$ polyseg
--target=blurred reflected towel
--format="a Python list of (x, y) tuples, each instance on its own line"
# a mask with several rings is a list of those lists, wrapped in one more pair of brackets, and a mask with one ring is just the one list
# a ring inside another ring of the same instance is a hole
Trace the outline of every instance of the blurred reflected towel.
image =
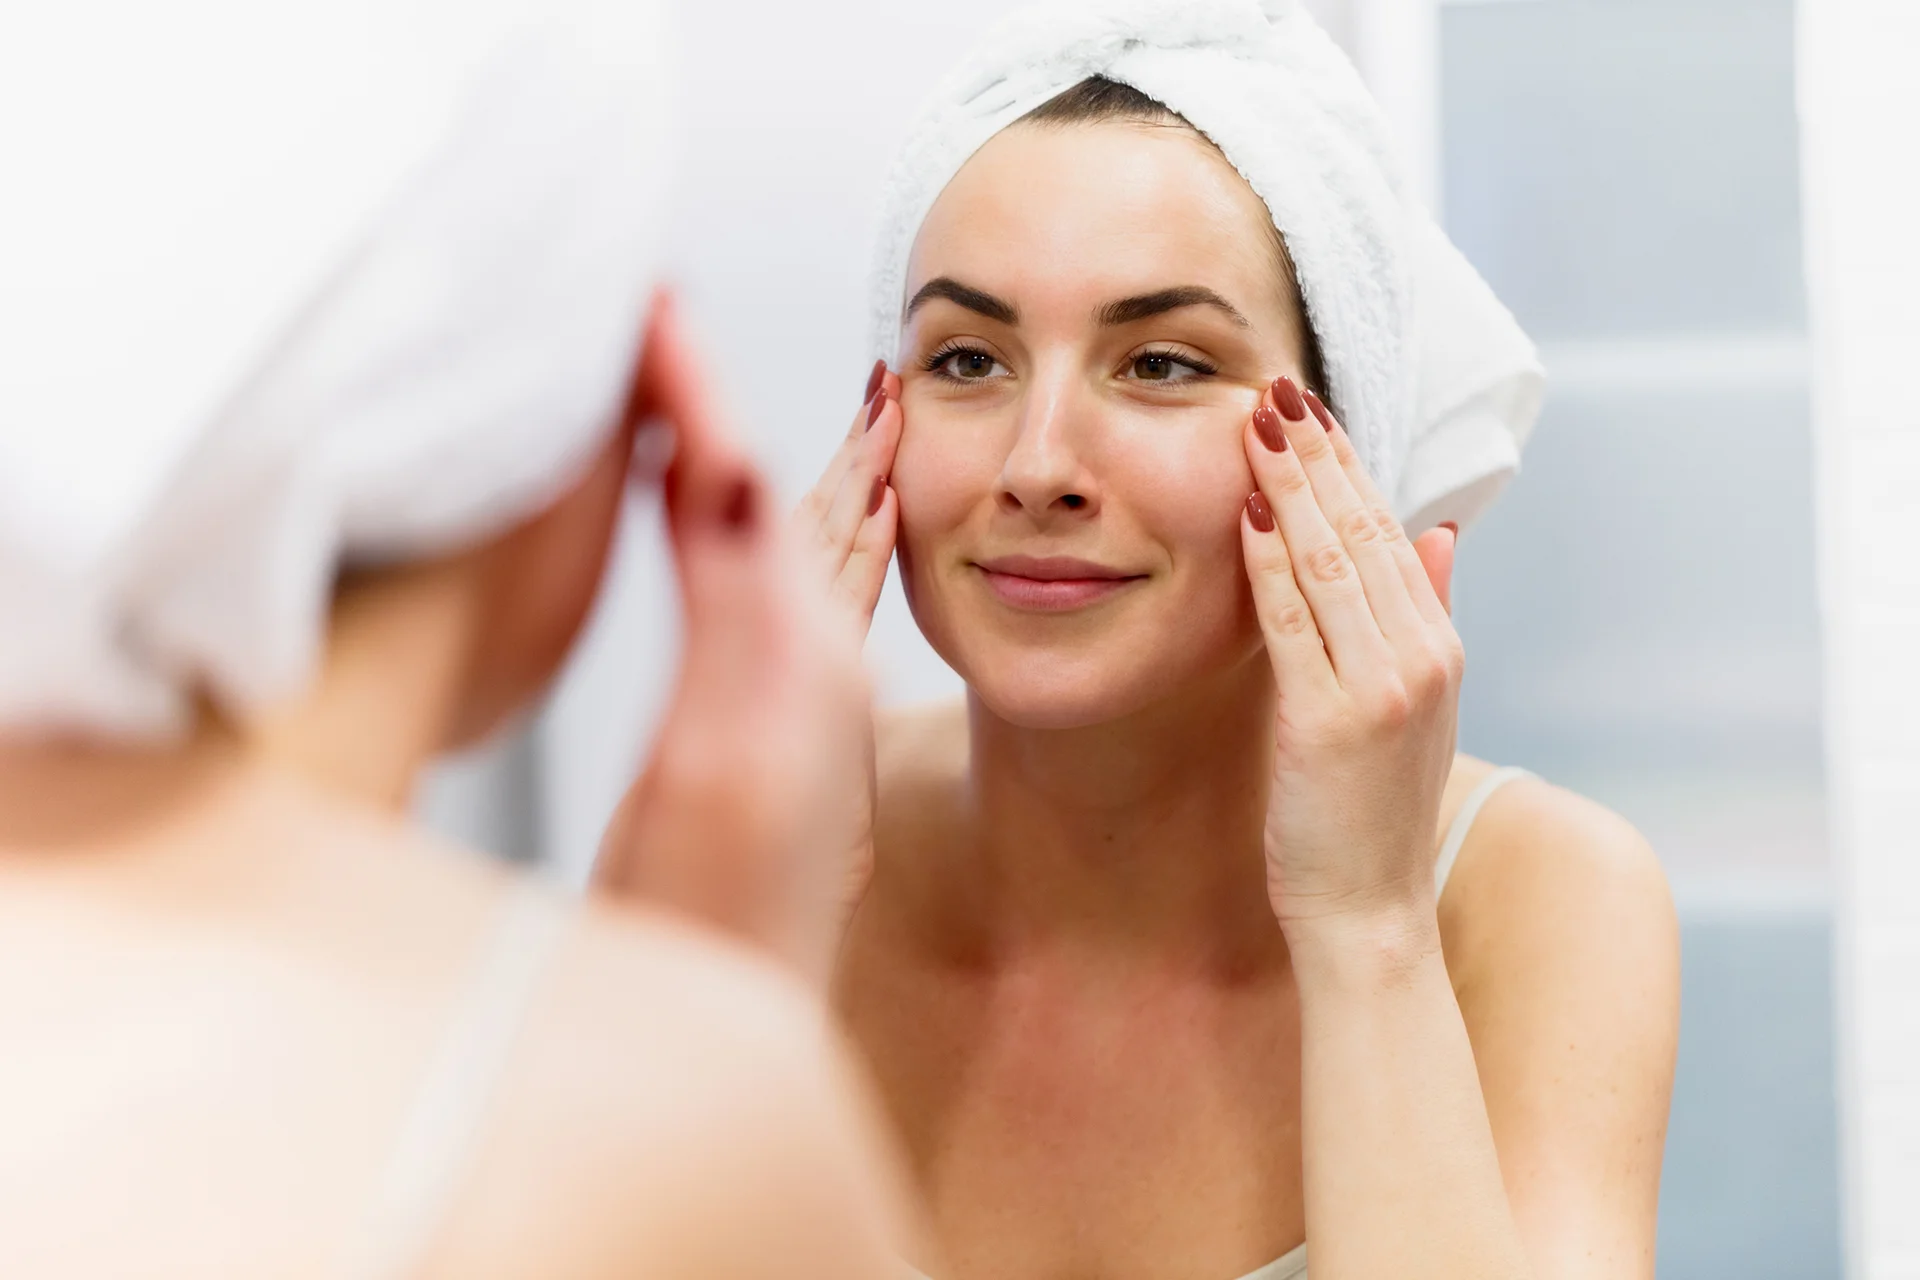
[(146, 736), (183, 729), (196, 687), (241, 712), (299, 690), (313, 671), (337, 567), (441, 552), (511, 526), (557, 496), (592, 456), (618, 409), (653, 280), (667, 172), (671, 89), (658, 0), (64, 0), (9, 8), (0, 21), (0, 176), (7, 194), (0, 274), (0, 734), (45, 728)]

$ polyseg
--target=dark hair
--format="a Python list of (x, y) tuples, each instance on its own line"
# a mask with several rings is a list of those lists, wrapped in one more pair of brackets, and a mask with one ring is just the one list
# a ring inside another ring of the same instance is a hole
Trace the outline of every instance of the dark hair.
[[(1017, 123), (1057, 126), (1117, 121), (1184, 128), (1219, 149), (1207, 136), (1179, 113), (1129, 84), (1094, 75), (1058, 94), (1022, 116)], [(1301, 317), (1304, 371), (1309, 387), (1330, 403), (1323, 353), (1298, 282), (1298, 276), (1283, 233), (1270, 218), (1266, 221), (1272, 250), (1283, 287)]]

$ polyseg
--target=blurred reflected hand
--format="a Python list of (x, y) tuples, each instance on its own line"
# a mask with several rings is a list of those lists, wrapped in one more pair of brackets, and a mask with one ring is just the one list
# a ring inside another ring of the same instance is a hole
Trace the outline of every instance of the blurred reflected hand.
[[(860, 656), (862, 630), (822, 592), (773, 510), (767, 484), (734, 439), (669, 297), (661, 296), (650, 319), (630, 414), (670, 425), (674, 450), (664, 475), (666, 517), (683, 603), (683, 654), (678, 682), (650, 757), (609, 824), (596, 865), (595, 886), (618, 896), (688, 913), (773, 951), (824, 985), (849, 905), (868, 873), (849, 863), (848, 845), (869, 845), (872, 707)], [(643, 436), (635, 451), (644, 458), (651, 442)]]

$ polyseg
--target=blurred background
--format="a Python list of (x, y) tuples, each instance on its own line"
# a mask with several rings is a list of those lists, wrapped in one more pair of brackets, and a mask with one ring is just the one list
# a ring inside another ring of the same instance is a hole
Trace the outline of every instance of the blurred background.
[[(1791, 0), (1320, 0), (1310, 5), (1349, 49), (1395, 120), (1419, 181), (1455, 239), (1540, 342), (1550, 377), (1548, 403), (1516, 484), (1462, 544), (1454, 599), (1469, 658), (1461, 747), (1596, 797), (1636, 822), (1665, 859), (1683, 919), (1683, 1030), (1663, 1189), (1659, 1273), (1666, 1280), (1825, 1280), (1841, 1273), (1830, 972), (1831, 888), (1823, 798), (1820, 661)], [(864, 281), (881, 172), (922, 90), (1010, 0), (981, 0), (962, 9), (893, 0), (739, 1), (682, 6), (684, 153), (676, 216), (675, 277), (761, 455), (790, 499), (809, 486), (856, 406), (868, 367)], [(600, 615), (552, 702), (522, 731), (441, 771), (421, 799), (430, 822), (500, 853), (583, 875), (606, 817), (642, 754), (672, 674), (675, 619), (656, 512), (637, 502)], [(960, 683), (926, 647), (891, 585), (868, 646), (883, 702), (956, 696)]]

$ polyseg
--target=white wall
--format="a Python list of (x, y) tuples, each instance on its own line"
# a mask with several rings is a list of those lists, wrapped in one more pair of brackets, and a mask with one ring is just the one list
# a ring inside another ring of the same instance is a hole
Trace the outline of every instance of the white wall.
[(1864, 1280), (1920, 1277), (1920, 557), (1913, 538), (1920, 509), (1920, 223), (1920, 98), (1920, 6), (1909, 0), (1801, 0), (1799, 86), (1821, 537), (1822, 600), (1825, 623), (1829, 767), (1840, 904), (1837, 965), (1842, 1042), (1843, 1175), (1847, 1200), (1849, 1273)]

